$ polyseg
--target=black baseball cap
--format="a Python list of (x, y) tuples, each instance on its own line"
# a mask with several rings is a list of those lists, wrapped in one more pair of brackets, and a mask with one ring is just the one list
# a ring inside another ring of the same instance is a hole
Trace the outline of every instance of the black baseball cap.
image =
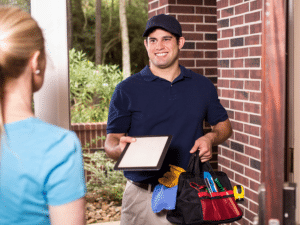
[(159, 15), (153, 17), (147, 21), (146, 28), (143, 34), (143, 37), (147, 37), (149, 35), (149, 31), (150, 31), (154, 28), (161, 28), (171, 33), (180, 37), (182, 36), (182, 29), (180, 24), (177, 20), (177, 19), (172, 16), (163, 14), (159, 14)]

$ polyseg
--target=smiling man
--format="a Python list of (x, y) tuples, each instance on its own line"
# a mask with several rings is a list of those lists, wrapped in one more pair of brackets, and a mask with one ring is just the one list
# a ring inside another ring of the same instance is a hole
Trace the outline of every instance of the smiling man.
[[(147, 23), (143, 36), (145, 37), (144, 44), (147, 50), (150, 64), (141, 71), (120, 83), (116, 88), (111, 101), (107, 126), (107, 138), (105, 144), (105, 150), (108, 156), (116, 160), (118, 159), (126, 144), (136, 140), (132, 136), (145, 135), (172, 135), (173, 138), (161, 170), (157, 171), (125, 171), (124, 175), (128, 180), (123, 198), (122, 206), (121, 225), (155, 225), (170, 224), (166, 218), (166, 210), (154, 214), (151, 208), (152, 192), (160, 177), (169, 170), (170, 164), (186, 169), (189, 161), (190, 155), (199, 149), (199, 156), (202, 162), (208, 161), (212, 156), (212, 146), (222, 143), (231, 135), (232, 129), (226, 111), (220, 103), (214, 85), (205, 77), (179, 65), (179, 53), (185, 42), (179, 22), (172, 16), (161, 14), (151, 18)], [(203, 130), (203, 120), (211, 123), (212, 131), (204, 135)]]

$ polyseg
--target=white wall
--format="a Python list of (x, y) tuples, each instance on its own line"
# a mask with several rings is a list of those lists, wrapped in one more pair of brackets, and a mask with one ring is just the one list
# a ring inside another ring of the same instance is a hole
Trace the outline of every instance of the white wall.
[(67, 17), (66, 0), (31, 0), (31, 14), (36, 19), (43, 30), (46, 41), (47, 66), (45, 76), (45, 81), (41, 90), (34, 94), (35, 114), (38, 117), (47, 122), (69, 129), (70, 125), (70, 114), (69, 91), (68, 60), (67, 37)]

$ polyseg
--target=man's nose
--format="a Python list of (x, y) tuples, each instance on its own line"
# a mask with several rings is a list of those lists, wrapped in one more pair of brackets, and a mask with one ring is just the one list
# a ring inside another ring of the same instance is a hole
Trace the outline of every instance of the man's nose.
[(163, 49), (164, 48), (164, 44), (163, 41), (160, 40), (158, 41), (157, 42), (156, 48), (159, 49)]

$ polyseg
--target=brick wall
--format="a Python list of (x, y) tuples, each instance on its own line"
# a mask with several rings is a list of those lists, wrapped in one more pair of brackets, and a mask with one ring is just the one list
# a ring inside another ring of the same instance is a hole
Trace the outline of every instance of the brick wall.
[(233, 185), (242, 184), (245, 188), (245, 201), (242, 207), (244, 212), (244, 216), (240, 224), (252, 224), (254, 216), (258, 213), (258, 189), (261, 179), (260, 167), (261, 157), (261, 71), (261, 56), (262, 8), (262, 0), (217, 0), (218, 42), (218, 88), (219, 96), (223, 105), (227, 109), (234, 131), (232, 137), (223, 144), (219, 146), (219, 153), (218, 157), (219, 169), (227, 173), (231, 180)]
[[(217, 40), (217, 13), (216, 0), (149, 0), (148, 8), (149, 10), (149, 18), (159, 14), (167, 14), (175, 17), (180, 22), (186, 42), (183, 48), (180, 52), (180, 56), (179, 63), (187, 68), (192, 70), (207, 77), (216, 85), (217, 85)], [(218, 151), (217, 146), (213, 150), (213, 158), (211, 161), (213, 168), (217, 169), (218, 165), (217, 157)], [(210, 129), (208, 123), (204, 127), (207, 133)]]

